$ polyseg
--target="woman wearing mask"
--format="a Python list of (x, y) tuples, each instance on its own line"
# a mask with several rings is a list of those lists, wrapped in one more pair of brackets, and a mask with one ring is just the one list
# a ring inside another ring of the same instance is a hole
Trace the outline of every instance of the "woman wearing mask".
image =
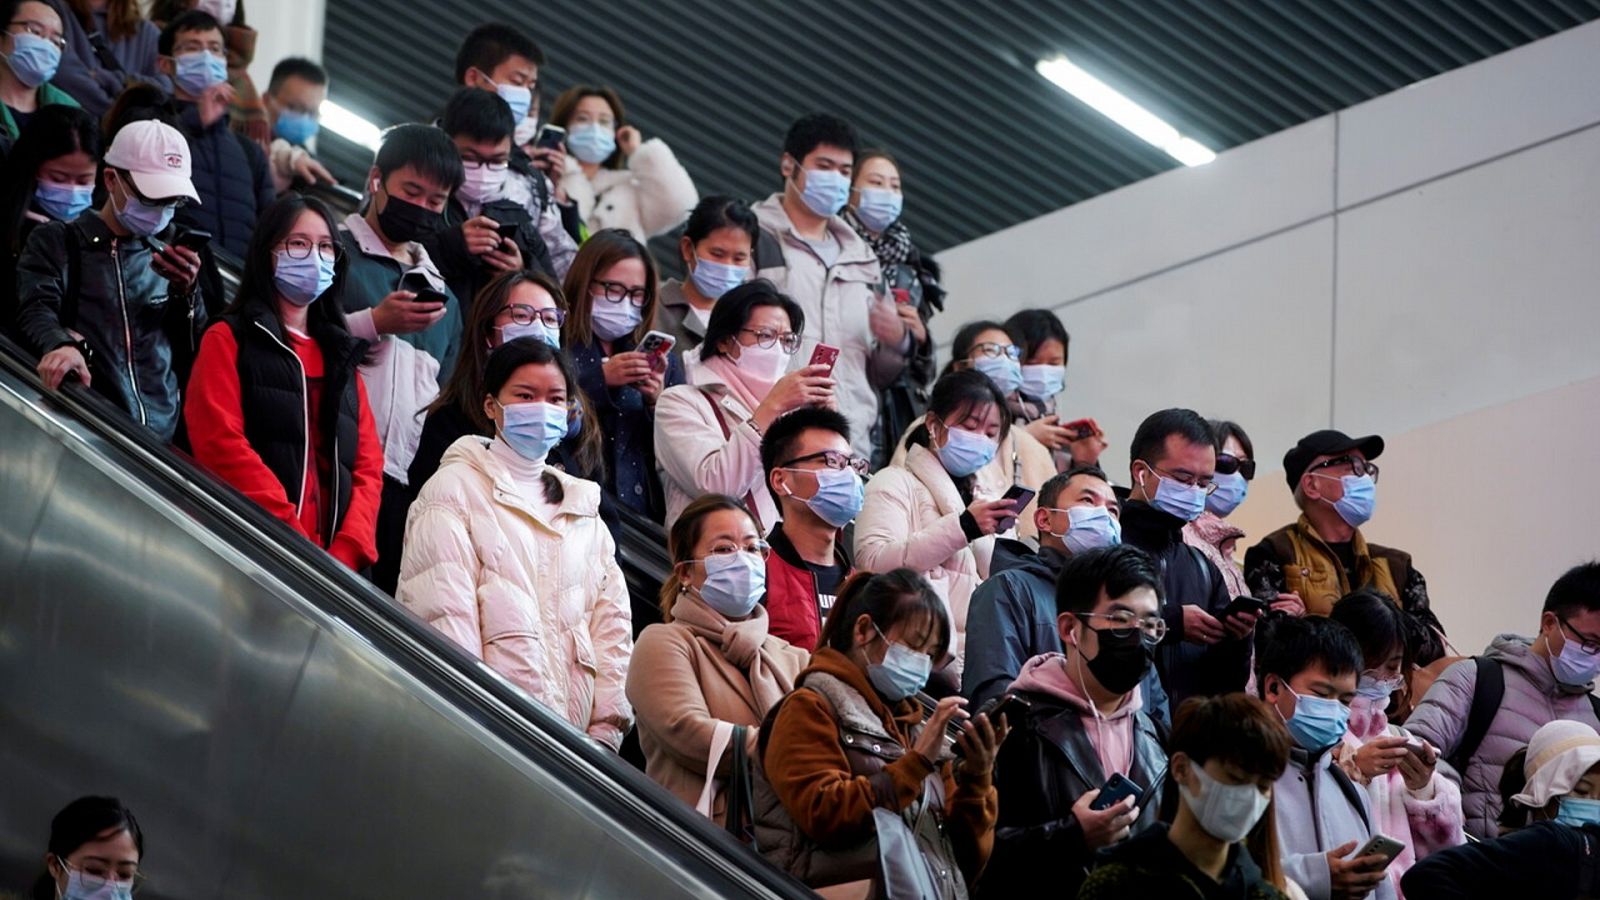
[(567, 129), (567, 157), (557, 199), (576, 201), (580, 217), (591, 235), (603, 229), (621, 228), (641, 242), (677, 227), (696, 205), (697, 193), (691, 177), (661, 138), (644, 141), (638, 129), (627, 124), (620, 98), (612, 88), (579, 84), (559, 95), (550, 113), (550, 123)]
[(65, 42), (63, 21), (54, 6), (42, 0), (0, 0), (0, 21), (7, 25), (0, 35), (0, 151), (16, 139), (33, 115), (48, 105), (80, 106), (72, 96), (51, 83), (60, 66)]
[(986, 376), (971, 370), (949, 373), (934, 384), (924, 421), (907, 437), (904, 463), (881, 470), (870, 480), (855, 532), (855, 564), (860, 571), (879, 572), (902, 567), (921, 572), (944, 602), (953, 630), (954, 666), (943, 678), (959, 682), (967, 605), (973, 591), (988, 575), (995, 534), (1008, 529), (1018, 513), (1013, 502), (986, 488), (977, 477), (1011, 429), (1003, 395)]
[(52, 221), (69, 222), (90, 209), (101, 150), (99, 131), (94, 119), (85, 111), (75, 107), (56, 105), (42, 108), (32, 119), (6, 159), (4, 174), (0, 174), (0, 234), (5, 242), (0, 260), (0, 313), (0, 333), (16, 338), (16, 286), (17, 264), (29, 233), (40, 223)]
[(727, 810), (724, 796), (707, 797), (707, 777), (726, 779), (732, 747), (728, 745), (733, 726), (744, 727), (750, 757), (755, 755), (760, 724), (770, 709), (792, 689), (810, 654), (768, 633), (768, 617), (761, 601), (765, 593), (767, 547), (756, 524), (737, 499), (710, 493), (692, 502), (670, 528), (668, 549), (674, 568), (660, 590), (664, 624), (649, 625), (641, 634), (628, 667), (627, 695), (638, 717), (639, 737), (649, 777), (692, 806), (710, 800), (705, 812), (722, 825)]
[(833, 382), (825, 365), (807, 366), (785, 374), (801, 341), (804, 319), (800, 306), (764, 279), (746, 283), (724, 295), (713, 311), (697, 365), (691, 362), (687, 374), (690, 383), (669, 388), (657, 404), (654, 442), (667, 496), (668, 527), (696, 496), (716, 492), (743, 499), (764, 535), (779, 518), (774, 499), (765, 488), (760, 449), (763, 434), (776, 418), (801, 406), (834, 404)]
[(438, 471), (424, 486), (408, 515), (397, 600), (525, 692), (601, 745), (617, 750), (633, 719), (623, 688), (632, 642), (626, 583), (616, 562), (614, 541), (599, 517), (599, 486), (548, 466), (549, 453), (566, 435), (578, 382), (565, 357), (543, 340), (526, 336), (502, 344), (488, 357), (481, 400), (483, 414), (494, 422), (496, 437), (462, 436), (445, 454)]
[(170, 92), (172, 83), (158, 68), (160, 28), (145, 18), (138, 0), (66, 0), (73, 14), (65, 23), (65, 45), (60, 69), (54, 82), (95, 115), (103, 115), (128, 83), (150, 83)]
[(647, 354), (635, 349), (649, 330), (658, 303), (656, 266), (646, 247), (624, 230), (612, 229), (596, 233), (582, 245), (562, 288), (570, 306), (562, 327), (561, 344), (572, 359), (580, 386), (603, 434), (605, 443), (603, 488), (625, 506), (658, 522), (666, 513), (666, 501), (657, 473), (654, 427), (655, 404), (665, 388), (684, 383), (681, 359), (676, 351), (663, 354)]
[[(933, 668), (948, 656), (952, 631), (943, 603), (927, 582), (908, 569), (898, 569), (880, 575), (858, 574), (848, 581), (823, 628), (819, 649), (761, 735), (755, 803), (757, 845), (770, 860), (812, 887), (871, 880), (881, 889), (885, 876), (926, 879), (934, 897), (963, 899), (989, 858), (998, 804), (991, 778), (996, 752), (1006, 733), (1005, 721), (990, 723), (984, 715), (968, 720), (962, 697), (941, 699), (930, 714), (916, 698)], [(922, 860), (889, 853), (918, 871), (883, 871), (878, 842), (892, 832), (911, 842), (907, 829), (923, 838)], [(954, 757), (946, 728), (960, 727)]]
[(354, 571), (361, 571), (377, 561), (376, 526), (384, 461), (363, 380), (356, 373), (368, 346), (349, 335), (339, 303), (342, 271), (335, 219), (320, 201), (291, 193), (268, 207), (255, 229), (234, 304), (204, 335), (187, 391), (184, 418), (195, 460)]
[(130, 897), (142, 880), (140, 869), (144, 848), (142, 831), (131, 811), (114, 797), (85, 796), (71, 802), (52, 819), (44, 873), (39, 876), (29, 895), (30, 900), (84, 900)]
[(1078, 900), (1105, 900), (1128, 897), (1205, 897), (1274, 900), (1305, 896), (1302, 891), (1285, 877), (1278, 856), (1272, 797), (1274, 784), (1287, 767), (1292, 743), (1280, 720), (1265, 704), (1245, 694), (1190, 699), (1178, 710), (1169, 740), (1170, 755), (1169, 780), (1178, 787), (1179, 801), (1170, 825), (1158, 824), (1109, 850), (1078, 891)]
[(264, 152), (269, 152), (272, 137), (270, 120), (265, 105), (249, 73), (256, 47), (258, 32), (246, 24), (243, 0), (155, 0), (151, 8), (151, 20), (159, 26), (164, 26), (188, 10), (199, 9), (212, 15), (222, 27), (227, 53), (226, 67), (228, 83), (234, 93), (228, 111), (232, 130), (258, 143)]
[(1092, 419), (1082, 421), (1090, 427), (1070, 429), (1057, 413), (1057, 399), (1065, 385), (1070, 336), (1055, 313), (1042, 309), (1026, 309), (1013, 314), (1004, 324), (1006, 331), (1017, 336), (1020, 349), (1020, 388), (1008, 397), (1012, 411), (1019, 421), (1028, 423), (1025, 430), (1051, 452), (1058, 469), (1063, 471), (1075, 465), (1095, 465), (1107, 445), (1104, 434)]
[(679, 248), (687, 276), (682, 282), (672, 278), (661, 285), (655, 328), (674, 337), (680, 354), (696, 348), (704, 339), (714, 303), (725, 294), (749, 280), (754, 272), (754, 250), (759, 237), (759, 223), (747, 203), (723, 196), (709, 196), (701, 200), (690, 215)]

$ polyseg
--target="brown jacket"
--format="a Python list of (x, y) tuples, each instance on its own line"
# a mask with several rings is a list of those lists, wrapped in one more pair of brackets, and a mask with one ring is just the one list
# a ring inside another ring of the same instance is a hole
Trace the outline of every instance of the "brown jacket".
[(1297, 521), (1266, 536), (1261, 542), (1272, 550), (1281, 565), (1287, 592), (1299, 593), (1308, 614), (1326, 616), (1339, 599), (1358, 587), (1372, 587), (1399, 603), (1404, 599), (1399, 588), (1404, 585), (1410, 566), (1410, 556), (1402, 551), (1367, 543), (1359, 529), (1355, 530), (1352, 540), (1352, 550), (1357, 562), (1354, 584), (1348, 576), (1337, 556), (1316, 531), (1303, 513)]

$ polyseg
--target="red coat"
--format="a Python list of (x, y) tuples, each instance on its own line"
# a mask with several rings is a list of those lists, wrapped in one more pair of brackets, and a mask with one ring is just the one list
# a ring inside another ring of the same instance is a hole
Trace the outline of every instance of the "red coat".
[[(767, 594), (764, 600), (769, 620), (768, 633), (782, 639), (793, 646), (812, 651), (817, 648), (823, 618), (814, 576), (784, 533), (781, 521), (767, 537), (772, 549), (767, 561)], [(840, 541), (835, 540), (835, 560), (846, 567), (846, 580), (852, 572), (851, 562)]]

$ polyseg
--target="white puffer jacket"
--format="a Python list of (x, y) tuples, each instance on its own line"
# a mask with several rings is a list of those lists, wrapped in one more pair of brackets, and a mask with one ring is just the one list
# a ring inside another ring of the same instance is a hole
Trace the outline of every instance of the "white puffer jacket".
[(396, 600), (596, 741), (617, 749), (633, 719), (623, 689), (632, 648), (630, 604), (611, 535), (599, 516), (600, 486), (547, 467), (545, 473), (557, 479), (564, 495), (557, 505), (527, 499), (541, 484), (520, 482), (512, 472), (519, 462), (504, 444), (469, 435), (454, 442), (409, 511)]
[(627, 161), (624, 169), (599, 169), (593, 178), (586, 176), (578, 159), (566, 156), (562, 185), (568, 197), (577, 203), (580, 216), (591, 233), (608, 228), (624, 228), (641, 242), (670, 230), (685, 221), (698, 201), (698, 194), (692, 179), (666, 143), (657, 137), (643, 142)]

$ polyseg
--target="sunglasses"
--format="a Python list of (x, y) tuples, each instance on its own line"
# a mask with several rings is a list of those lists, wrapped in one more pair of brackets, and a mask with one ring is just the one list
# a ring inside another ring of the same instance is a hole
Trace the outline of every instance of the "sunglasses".
[(1256, 461), (1246, 458), (1239, 458), (1227, 453), (1218, 453), (1216, 459), (1216, 466), (1215, 471), (1219, 474), (1230, 475), (1236, 472), (1242, 475), (1246, 481), (1253, 480), (1256, 473)]

